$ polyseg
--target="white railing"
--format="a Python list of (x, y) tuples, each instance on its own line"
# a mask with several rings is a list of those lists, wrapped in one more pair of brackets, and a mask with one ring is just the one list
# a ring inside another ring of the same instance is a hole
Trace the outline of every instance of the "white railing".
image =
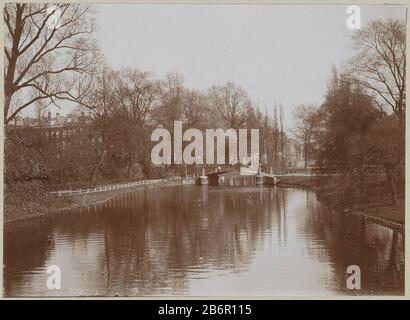
[[(51, 192), (49, 193), (59, 197), (63, 195), (72, 195), (87, 194), (91, 193), (108, 191), (122, 189), (127, 188), (144, 185), (153, 185), (166, 182), (179, 181), (183, 180), (185, 178), (176, 177), (174, 178), (162, 179), (158, 179), (144, 180), (126, 183), (117, 184), (111, 185), (101, 186), (90, 189), (70, 190), (63, 190)], [(189, 178), (191, 177), (186, 177)]]
[(273, 175), (280, 176), (342, 176), (345, 174), (339, 173), (330, 173), (332, 174), (326, 173), (277, 173)]

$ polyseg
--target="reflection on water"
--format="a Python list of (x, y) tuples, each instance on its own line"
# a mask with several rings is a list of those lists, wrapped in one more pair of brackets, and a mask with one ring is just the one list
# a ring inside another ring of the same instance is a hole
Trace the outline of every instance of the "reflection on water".
[[(158, 295), (322, 295), (349, 294), (404, 294), (404, 238), (402, 234), (357, 218), (331, 211), (317, 201), (314, 193), (305, 190), (259, 187), (247, 179), (246, 186), (205, 186), (179, 186), (140, 191), (116, 197), (105, 203), (53, 219), (36, 221), (29, 225), (5, 232), (4, 259), (5, 263), (4, 288), (6, 296), (83, 295), (116, 295), (125, 296)], [(346, 289), (346, 270), (349, 265), (360, 265), (362, 278), (362, 290), (353, 292)], [(60, 265), (62, 275), (61, 290), (48, 290), (46, 286), (47, 276), (46, 270), (49, 265)]]

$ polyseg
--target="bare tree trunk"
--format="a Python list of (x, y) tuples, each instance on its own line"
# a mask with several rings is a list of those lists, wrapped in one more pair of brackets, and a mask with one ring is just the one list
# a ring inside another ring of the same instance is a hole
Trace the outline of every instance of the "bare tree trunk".
[(391, 164), (385, 164), (384, 166), (386, 174), (388, 184), (391, 191), (391, 197), (392, 203), (393, 205), (397, 205), (398, 201), (397, 190), (397, 185), (396, 185), (394, 177), (393, 168)]
[(308, 160), (309, 154), (308, 147), (306, 144), (304, 147), (304, 168), (306, 169), (308, 166)]
[(126, 178), (129, 178), (130, 177), (130, 173), (132, 162), (132, 156), (130, 153), (128, 156), (127, 167), (126, 174)]
[(104, 161), (105, 155), (106, 155), (106, 151), (105, 149), (102, 153), (100, 158), (99, 161), (95, 167), (93, 171), (92, 178), (92, 182), (95, 183), (96, 181), (96, 177), (99, 170)]

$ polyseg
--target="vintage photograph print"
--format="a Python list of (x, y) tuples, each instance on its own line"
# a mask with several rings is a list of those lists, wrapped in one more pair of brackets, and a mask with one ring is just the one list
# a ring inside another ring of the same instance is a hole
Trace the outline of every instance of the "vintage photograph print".
[(405, 166), (406, 6), (400, 5), (274, 5), (23, 3), (10, 2), (3, 5), (4, 118), (3, 297), (274, 297), (401, 296), (405, 295)]

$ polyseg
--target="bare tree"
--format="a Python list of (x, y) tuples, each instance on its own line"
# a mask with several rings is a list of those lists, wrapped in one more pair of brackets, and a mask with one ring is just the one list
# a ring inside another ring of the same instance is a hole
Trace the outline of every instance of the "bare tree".
[(128, 68), (117, 73), (114, 83), (116, 100), (118, 101), (118, 105), (116, 107), (121, 115), (132, 121), (137, 125), (143, 126), (150, 112), (158, 101), (158, 87), (151, 77), (149, 73), (139, 71), (139, 70)]
[(394, 171), (401, 182), (404, 186), (405, 146), (405, 125), (406, 73), (406, 25), (405, 21), (394, 19), (389, 19), (385, 20), (376, 20), (372, 21), (364, 29), (357, 31), (353, 38), (354, 44), (358, 54), (350, 60), (351, 73), (371, 94), (382, 113), (392, 114), (397, 117), (399, 129), (395, 138), (398, 152), (385, 163), (387, 175), (391, 181), (389, 171)]
[(158, 122), (163, 126), (167, 128), (173, 132), (173, 125), (175, 120), (181, 120), (181, 102), (183, 94), (184, 89), (183, 84), (184, 79), (182, 75), (176, 72), (172, 72), (167, 74), (165, 80), (159, 81), (159, 93), (161, 102), (159, 107), (155, 111), (155, 115)]
[(280, 131), (280, 136), (281, 154), (281, 161), (282, 169), (286, 168), (285, 167), (285, 145), (284, 126), (284, 112), (282, 104), (280, 104), (279, 109), (279, 113)]
[(209, 113), (209, 107), (207, 97), (203, 94), (197, 90), (184, 89), (184, 92), (181, 103), (182, 105), (182, 113), (183, 119), (186, 123), (188, 128), (198, 128), (202, 127), (208, 119)]
[(387, 20), (375, 20), (370, 22), (368, 26), (356, 32), (353, 38), (354, 43), (357, 53), (350, 61), (351, 72), (359, 82), (371, 92), (374, 98), (375, 103), (379, 106), (382, 111), (390, 113), (387, 108), (396, 114), (401, 124), (404, 125), (405, 102), (406, 57), (406, 50), (405, 35), (406, 25), (404, 21), (389, 19)]
[(61, 4), (57, 6), (45, 4), (6, 3), (4, 10), (5, 32), (5, 42), (4, 46), (5, 62), (4, 72), (5, 84), (4, 123), (8, 123), (18, 114), (38, 100), (42, 100), (58, 105), (59, 100), (67, 100), (81, 103), (84, 89), (88, 87), (89, 79), (87, 75), (91, 75), (98, 56), (96, 44), (91, 37), (94, 30), (94, 23), (91, 7), (80, 4)]
[(150, 74), (132, 68), (128, 68), (116, 73), (116, 77), (114, 81), (115, 101), (114, 114), (120, 124), (116, 129), (114, 134), (119, 140), (117, 144), (122, 146), (121, 152), (126, 161), (126, 169), (125, 173), (126, 177), (130, 177), (132, 167), (137, 161), (142, 167), (144, 172), (147, 173), (149, 169), (147, 156), (149, 155), (149, 143), (147, 127), (151, 118), (151, 113), (154, 107), (159, 105), (159, 88), (157, 82), (153, 80)]
[(209, 89), (208, 93), (212, 106), (222, 119), (232, 128), (237, 129), (246, 122), (248, 116), (248, 112), (251, 107), (251, 102), (246, 92), (239, 86), (232, 82), (228, 82), (225, 86), (214, 86)]
[(267, 109), (265, 106), (265, 112), (263, 118), (261, 131), (262, 135), (261, 140), (261, 152), (263, 156), (262, 160), (263, 164), (268, 166), (270, 165), (268, 157), (269, 149), (271, 138), (271, 128), (270, 121), (271, 119), (269, 118)]
[(310, 159), (313, 146), (315, 130), (317, 130), (318, 121), (317, 110), (314, 106), (306, 106), (302, 105), (295, 108), (294, 114), (295, 120), (296, 125), (293, 131), (296, 139), (302, 148), (304, 159), (304, 167), (307, 168)]
[(112, 114), (116, 103), (115, 99), (114, 90), (115, 72), (106, 66), (103, 66), (99, 73), (93, 78), (92, 85), (90, 89), (85, 97), (84, 102), (87, 111), (90, 115), (96, 127), (95, 129), (101, 142), (98, 147), (97, 158), (92, 172), (92, 181), (95, 182), (99, 171), (106, 160), (106, 156), (110, 148), (113, 144), (112, 128), (113, 124)]
[(272, 131), (273, 137), (273, 154), (274, 166), (275, 170), (277, 170), (278, 164), (278, 158), (279, 132), (278, 113), (276, 102), (275, 103), (274, 107), (273, 124), (273, 133)]

